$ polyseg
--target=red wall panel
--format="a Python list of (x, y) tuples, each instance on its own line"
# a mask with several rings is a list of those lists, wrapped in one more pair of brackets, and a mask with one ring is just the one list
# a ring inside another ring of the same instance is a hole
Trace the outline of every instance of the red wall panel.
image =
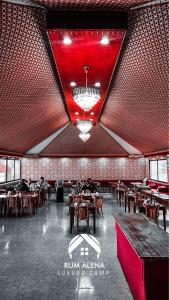
[(40, 176), (44, 176), (48, 180), (56, 180), (60, 179), (69, 180), (69, 179), (73, 180), (86, 179), (89, 177), (93, 178), (95, 180), (118, 180), (119, 178), (122, 180), (140, 180), (145, 178), (146, 168), (146, 160), (143, 158), (138, 159), (118, 158), (57, 158), (59, 159), (51, 158), (39, 158), (33, 159), (24, 158), (22, 161), (22, 178), (30, 178), (36, 181)]

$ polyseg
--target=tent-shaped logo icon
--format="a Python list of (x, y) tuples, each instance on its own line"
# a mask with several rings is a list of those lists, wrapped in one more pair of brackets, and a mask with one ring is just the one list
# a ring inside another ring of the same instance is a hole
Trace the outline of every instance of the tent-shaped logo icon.
[[(72, 254), (76, 248), (77, 249), (80, 246), (83, 241), (85, 241), (90, 247), (94, 249), (97, 255), (97, 259), (98, 259), (101, 253), (101, 251), (100, 244), (96, 238), (91, 235), (87, 234), (81, 234), (76, 236), (70, 241), (68, 249), (69, 256), (72, 260)], [(88, 255), (88, 248), (81, 248), (83, 249), (81, 253), (81, 255), (83, 254)]]

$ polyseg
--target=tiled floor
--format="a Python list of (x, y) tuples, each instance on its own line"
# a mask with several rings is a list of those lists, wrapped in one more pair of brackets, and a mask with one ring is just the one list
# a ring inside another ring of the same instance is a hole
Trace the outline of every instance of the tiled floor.
[[(49, 201), (45, 207), (41, 208), (36, 216), (32, 217), (0, 219), (0, 299), (7, 300), (15, 299), (46, 300), (81, 300), (85, 299), (90, 300), (128, 300), (133, 299), (129, 288), (124, 276), (116, 255), (116, 236), (114, 223), (113, 212), (122, 210), (117, 206), (116, 197), (104, 194), (104, 216), (97, 216), (97, 232), (95, 236), (98, 240), (101, 247), (101, 253), (99, 259), (97, 259), (95, 251), (88, 248), (88, 256), (81, 256), (80, 248), (75, 249), (73, 258), (69, 258), (68, 249), (69, 243), (72, 238), (76, 236), (76, 231), (71, 236), (69, 233), (69, 221), (68, 208), (66, 203), (62, 204)], [(81, 233), (85, 233), (85, 224), (81, 224)], [(93, 235), (92, 226), (89, 234)], [(96, 267), (93, 263), (97, 263)]]

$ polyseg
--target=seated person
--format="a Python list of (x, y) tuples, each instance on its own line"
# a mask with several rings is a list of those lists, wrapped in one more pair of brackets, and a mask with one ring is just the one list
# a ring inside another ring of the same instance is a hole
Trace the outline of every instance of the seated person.
[(40, 180), (36, 183), (36, 188), (38, 189), (47, 190), (49, 186), (48, 182), (44, 180), (44, 179), (43, 175), (41, 178), (40, 176)]
[(143, 185), (145, 185), (146, 187), (147, 183), (148, 178), (144, 178), (143, 181)]
[(122, 182), (120, 181), (122, 180), (118, 180), (117, 185), (118, 188), (123, 188), (124, 187), (124, 183)]
[(95, 193), (96, 191), (96, 187), (94, 183), (91, 178), (88, 178), (85, 184), (83, 185), (82, 190), (87, 190), (91, 192), (89, 193)]
[(76, 185), (76, 194), (77, 194), (81, 193), (82, 189), (82, 185), (80, 181), (78, 181)]
[(27, 184), (29, 188), (30, 191), (34, 191), (35, 189), (35, 185), (32, 181), (31, 178), (29, 178)]
[(20, 183), (16, 186), (16, 190), (22, 192), (29, 192), (29, 188), (27, 184), (25, 179), (22, 179)]

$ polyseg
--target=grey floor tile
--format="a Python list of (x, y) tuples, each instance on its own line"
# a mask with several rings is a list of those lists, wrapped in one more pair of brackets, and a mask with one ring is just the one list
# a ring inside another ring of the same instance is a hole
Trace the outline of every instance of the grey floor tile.
[[(33, 217), (14, 218), (0, 218), (0, 267), (0, 299), (7, 300), (72, 300), (81, 300), (85, 299), (90, 300), (133, 300), (133, 298), (118, 260), (116, 252), (116, 237), (115, 224), (113, 216), (113, 212), (121, 211), (124, 209), (117, 206), (116, 196), (104, 194), (103, 216), (97, 215), (96, 221), (97, 231), (95, 235), (101, 246), (101, 253), (98, 261), (95, 251), (89, 251), (86, 257), (82, 256), (80, 252), (76, 253), (75, 258), (71, 260), (68, 253), (68, 247), (71, 240), (76, 234), (76, 230), (71, 236), (69, 233), (69, 217), (68, 213), (67, 198), (65, 198), (65, 203), (61, 204), (50, 201), (44, 207), (39, 209), (37, 214)], [(104, 269), (93, 272), (92, 266), (87, 266), (82, 270), (75, 268), (72, 269), (71, 264), (79, 262), (80, 264), (93, 262), (97, 263), (99, 261), (104, 265)], [(85, 233), (86, 228), (82, 225), (80, 233)], [(107, 274), (99, 273), (99, 271), (107, 271)], [(70, 263), (69, 268), (64, 265)], [(92, 227), (91, 221), (91, 234), (93, 234)]]

